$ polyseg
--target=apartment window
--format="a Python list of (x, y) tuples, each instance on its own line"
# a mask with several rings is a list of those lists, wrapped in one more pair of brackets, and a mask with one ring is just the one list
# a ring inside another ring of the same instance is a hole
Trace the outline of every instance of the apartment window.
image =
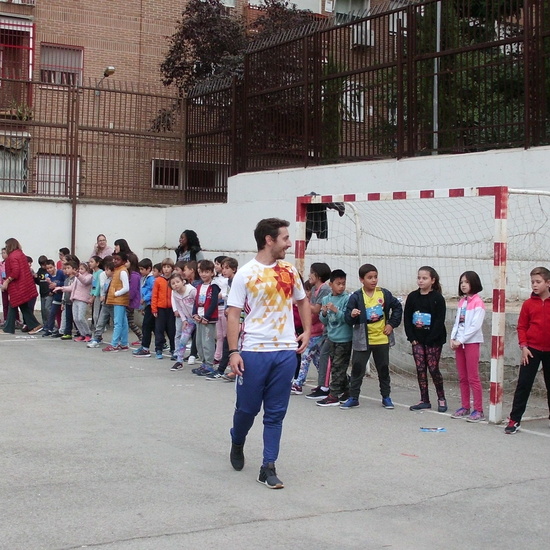
[(365, 118), (365, 93), (361, 86), (361, 85), (351, 82), (346, 85), (343, 95), (343, 103), (342, 107), (343, 113), (343, 120), (351, 122), (364, 122)]
[(0, 17), (0, 47), (2, 50), (2, 58), (1, 77), (6, 78), (20, 80), (32, 78), (32, 50), (34, 27), (31, 21), (21, 19), (5, 17)]
[(352, 13), (357, 16), (361, 16), (370, 10), (370, 0), (335, 0), (334, 5), (334, 12), (341, 14), (348, 14)]
[[(407, 15), (406, 11), (402, 10), (402, 11), (394, 13), (389, 16), (389, 30), (390, 34), (397, 34), (399, 21), (401, 21), (401, 25), (404, 30), (405, 35), (406, 34), (407, 20)], [(389, 9), (393, 10), (397, 9), (401, 9), (406, 7), (407, 3), (402, 0), (395, 0), (390, 2)]]
[(78, 86), (82, 84), (83, 56), (83, 48), (42, 44), (40, 52), (40, 78), (41, 82), (54, 85), (63, 85)]
[[(49, 196), (65, 196), (69, 194), (70, 188), (69, 176), (70, 170), (70, 157), (65, 155), (43, 154), (39, 154), (37, 158), (37, 194)], [(77, 193), (80, 180), (80, 158), (77, 157), (76, 172)]]
[(155, 189), (164, 189), (177, 190), (181, 189), (181, 161), (165, 159), (153, 159), (152, 162), (151, 186)]

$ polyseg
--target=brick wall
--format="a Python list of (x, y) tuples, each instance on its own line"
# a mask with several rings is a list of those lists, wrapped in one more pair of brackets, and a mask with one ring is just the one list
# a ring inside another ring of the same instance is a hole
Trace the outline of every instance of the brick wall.
[(35, 8), (36, 38), (36, 79), (39, 71), (40, 47), (41, 42), (84, 47), (84, 82), (99, 80), (103, 75), (104, 67), (111, 65), (116, 67), (116, 73), (109, 79), (140, 83), (152, 89), (162, 90), (162, 86), (159, 68), (167, 49), (166, 37), (171, 35), (180, 16), (184, 4), (184, 0), (93, 0), (49, 0), (39, 2)]

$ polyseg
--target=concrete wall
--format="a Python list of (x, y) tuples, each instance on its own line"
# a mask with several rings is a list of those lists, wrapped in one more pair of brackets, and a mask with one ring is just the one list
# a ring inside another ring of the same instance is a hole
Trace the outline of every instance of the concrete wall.
[[(528, 150), (512, 150), (463, 155), (428, 157), (267, 172), (242, 174), (230, 179), (227, 204), (160, 207), (82, 204), (77, 207), (77, 254), (85, 259), (90, 252), (98, 233), (105, 233), (110, 244), (117, 238), (125, 238), (139, 256), (148, 256), (158, 262), (178, 244), (179, 233), (188, 228), (196, 230), (209, 257), (223, 253), (232, 255), (242, 263), (254, 256), (255, 245), (252, 233), (258, 220), (265, 217), (281, 217), (291, 221), (291, 235), (294, 231), (295, 197), (314, 191), (320, 194), (353, 193), (476, 186), (499, 186), (550, 191), (550, 147), (542, 147)], [(2, 197), (0, 201), (0, 240), (15, 236), (22, 243), (25, 253), (37, 258), (41, 253), (57, 259), (57, 249), (70, 244), (71, 208), (68, 202)], [(517, 318), (517, 305), (510, 308), (505, 362), (509, 365), (517, 365), (517, 347), (514, 331)], [(396, 365), (409, 370), (412, 364), (407, 344), (398, 337), (398, 345), (392, 353)], [(490, 315), (487, 315), (486, 341), (490, 342)], [(486, 344), (482, 359), (488, 361), (491, 348)], [(449, 310), (449, 327), (455, 317)], [(448, 359), (451, 355), (448, 349), (443, 353)], [(528, 273), (524, 287), (528, 289)]]
[[(117, 238), (125, 238), (139, 255), (146, 251), (163, 255), (178, 244), (179, 234), (185, 229), (195, 229), (206, 251), (229, 253), (243, 259), (253, 256), (255, 248), (252, 232), (258, 220), (265, 217), (281, 217), (290, 221), (293, 236), (297, 197), (314, 191), (320, 194), (355, 193), (478, 186), (506, 185), (510, 187), (550, 191), (550, 146), (525, 150), (510, 150), (461, 155), (437, 156), (321, 167), (241, 174), (229, 179), (228, 203), (165, 207), (83, 204), (77, 206), (77, 255), (88, 256), (98, 233), (106, 233), (110, 244)], [(43, 254), (54, 257), (59, 247), (70, 245), (71, 206), (69, 202), (1, 196), (0, 201), (0, 241), (13, 236), (20, 240), (26, 253), (34, 257)]]

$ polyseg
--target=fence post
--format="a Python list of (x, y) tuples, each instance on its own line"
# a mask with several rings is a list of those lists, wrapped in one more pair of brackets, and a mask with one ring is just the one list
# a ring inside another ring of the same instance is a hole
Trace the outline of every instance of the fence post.
[(78, 119), (80, 111), (80, 96), (78, 87), (71, 86), (68, 91), (69, 103), (69, 116), (67, 132), (68, 155), (67, 184), (70, 190), (71, 202), (71, 251), (74, 253), (76, 246), (77, 210), (78, 188), (78, 150), (79, 146), (78, 137)]

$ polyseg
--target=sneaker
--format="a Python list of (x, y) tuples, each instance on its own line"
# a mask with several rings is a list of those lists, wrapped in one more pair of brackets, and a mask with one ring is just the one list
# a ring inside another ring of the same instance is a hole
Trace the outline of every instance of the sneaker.
[(447, 405), (446, 399), (441, 399), (443, 400), (438, 400), (438, 412), (442, 413), (446, 412), (448, 408)]
[(335, 406), (339, 406), (340, 402), (339, 398), (331, 395), (329, 395), (323, 399), (316, 402), (316, 405), (323, 407)]
[(157, 350), (155, 353), (155, 355), (156, 359), (161, 360), (163, 359), (163, 355), (162, 351)]
[(29, 329), (27, 325), (25, 324), (23, 324), (20, 330), (24, 333), (28, 333), (29, 331)]
[(359, 406), (359, 403), (358, 398), (350, 397), (344, 403), (340, 404), (340, 408), (344, 410), (350, 409)]
[(190, 355), (187, 360), (188, 365), (194, 365), (196, 360), (195, 356), (191, 355)]
[(324, 399), (324, 398), (329, 396), (330, 393), (329, 390), (322, 390), (320, 386), (319, 386), (315, 388), (309, 393), (309, 394), (305, 396), (308, 399), (319, 400)]
[(72, 335), (68, 334), (64, 334), (61, 336), (61, 340), (72, 340)]
[(98, 348), (100, 344), (99, 343), (97, 340), (91, 340), (91, 341), (87, 343), (87, 348)]
[(73, 339), (74, 342), (81, 342), (85, 341), (85, 337), (81, 336), (78, 336)]
[(213, 368), (208, 366), (209, 365), (201, 365), (200, 369), (196, 374), (199, 376), (208, 376), (217, 372)]
[(389, 397), (382, 398), (382, 406), (387, 409), (394, 409), (394, 405), (390, 397), (388, 396)]
[(149, 349), (141, 348), (142, 349), (134, 350), (132, 353), (134, 357), (151, 357), (151, 353)]
[(223, 374), (221, 378), (226, 382), (235, 382), (236, 378), (236, 375), (232, 372), (230, 372), (226, 374)]
[(205, 376), (205, 380), (221, 380), (223, 375), (220, 372), (216, 371), (211, 374), (209, 374)]
[(37, 334), (39, 332), (43, 330), (43, 325), (39, 325), (33, 329), (28, 331), (28, 334), (31, 335)]
[(243, 468), (245, 463), (245, 459), (243, 450), (245, 444), (239, 445), (232, 443), (230, 453), (230, 461), (233, 468), (237, 471), (241, 471)]
[(53, 332), (51, 335), (52, 338), (61, 338), (63, 336), (60, 332), (56, 331), (57, 332)]
[(477, 423), (478, 422), (484, 421), (485, 419), (483, 412), (484, 411), (480, 411), (474, 410), (466, 419), (467, 422)]
[(168, 342), (167, 344), (166, 341), (163, 345), (163, 351), (168, 350), (169, 348)]
[(177, 356), (174, 351), (173, 353), (171, 350), (170, 354), (171, 352), (170, 359), (173, 361), (177, 361)]
[(291, 395), (302, 395), (303, 392), (302, 387), (296, 384), (292, 384), (291, 391)]
[(451, 416), (452, 419), (456, 419), (465, 418), (470, 415), (470, 409), (469, 409), (462, 407), (457, 410)]
[(117, 352), (119, 351), (119, 347), (117, 346), (108, 345), (101, 350), (104, 352)]
[(52, 332), (48, 331), (49, 330), (45, 330), (42, 335), (42, 337), (48, 337), (52, 335)]
[(203, 366), (201, 364), (200, 366), (192, 369), (191, 371), (193, 374), (197, 374), (203, 370)]
[(269, 463), (261, 467), (257, 481), (260, 483), (265, 484), (268, 488), (275, 489), (280, 489), (284, 488), (283, 482), (277, 477), (274, 463)]
[(84, 339), (85, 342), (87, 343), (91, 341), (92, 339), (93, 338), (89, 335), (87, 335)]
[(117, 346), (119, 351), (126, 351), (130, 348), (126, 345), (120, 345), (120, 344)]
[(506, 425), (505, 430), (504, 429), (505, 434), (514, 434), (518, 432), (520, 428), (520, 423), (516, 422), (511, 419), (510, 418), (507, 427)]
[(348, 400), (350, 396), (349, 391), (344, 391), (339, 397), (340, 404), (341, 403), (343, 403), (347, 401)]
[(173, 364), (170, 370), (173, 371), (180, 370), (184, 367), (183, 366), (181, 362), (177, 362)]
[(141, 341), (135, 341), (130, 344), (130, 347), (134, 348), (138, 348), (141, 347)]
[(415, 405), (410, 406), (409, 409), (412, 411), (414, 411), (426, 409), (431, 409), (431, 403), (420, 402)]

